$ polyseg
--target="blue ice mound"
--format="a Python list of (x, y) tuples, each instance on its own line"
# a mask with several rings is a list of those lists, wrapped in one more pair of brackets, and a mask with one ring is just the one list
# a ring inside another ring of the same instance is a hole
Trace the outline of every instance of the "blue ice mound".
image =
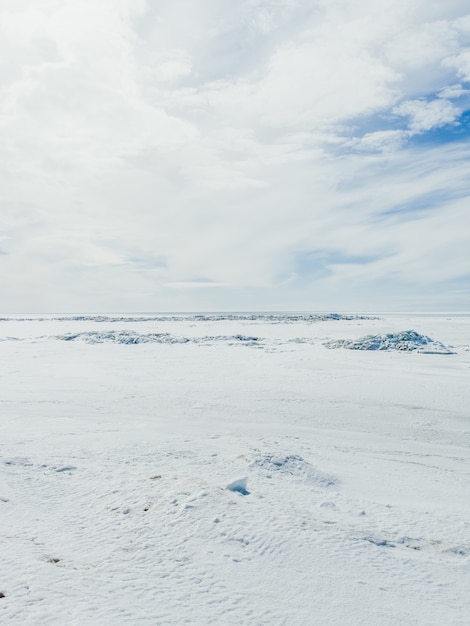
[(420, 353), (433, 354), (454, 354), (451, 350), (443, 344), (413, 330), (400, 331), (402, 332), (373, 335), (369, 335), (355, 340), (340, 339), (338, 340), (331, 340), (324, 343), (327, 348), (344, 348), (354, 350), (370, 350), (393, 351), (415, 351)]
[(250, 493), (247, 488), (247, 484), (248, 478), (244, 477), (235, 480), (227, 484), (226, 489), (235, 492), (240, 493), (243, 495), (249, 495)]

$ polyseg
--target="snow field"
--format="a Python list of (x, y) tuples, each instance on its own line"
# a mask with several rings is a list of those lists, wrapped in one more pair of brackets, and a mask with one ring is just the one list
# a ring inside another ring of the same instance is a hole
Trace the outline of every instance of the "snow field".
[[(262, 335), (270, 340), (263, 348), (220, 342), (213, 344), (93, 344), (47, 340), (40, 342), (2, 342), (1, 376), (0, 507), (2, 566), (0, 620), (6, 624), (283, 624), (466, 625), (470, 622), (469, 421), (469, 353), (462, 348), (468, 340), (464, 318), (461, 334), (446, 330), (446, 320), (391, 320), (329, 320), (306, 326), (259, 323), (255, 334), (251, 322), (212, 321), (194, 336)], [(334, 335), (350, 338), (395, 331), (414, 326), (419, 332), (456, 345), (452, 355), (329, 350), (322, 345)], [(168, 326), (143, 330), (187, 335), (187, 328), (175, 328), (173, 319)], [(34, 322), (20, 322), (24, 336), (38, 336)], [(312, 343), (285, 342), (295, 336), (315, 339)], [(65, 332), (54, 321), (52, 334)]]

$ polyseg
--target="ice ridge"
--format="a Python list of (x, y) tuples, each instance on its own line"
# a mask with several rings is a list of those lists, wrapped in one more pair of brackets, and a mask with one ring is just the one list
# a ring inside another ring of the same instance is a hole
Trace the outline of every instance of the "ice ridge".
[(328, 341), (323, 344), (329, 348), (344, 348), (354, 350), (406, 351), (416, 351), (421, 353), (436, 354), (452, 354), (452, 351), (442, 343), (434, 340), (413, 330), (407, 330), (402, 332), (373, 335), (369, 335), (355, 340), (341, 339)]
[(240, 343), (247, 345), (253, 345), (261, 341), (258, 337), (247, 336), (238, 334), (229, 336), (185, 337), (173, 335), (169, 333), (140, 333), (132, 331), (107, 331), (103, 332), (96, 331), (68, 333), (51, 337), (54, 339), (65, 341), (81, 341), (92, 344), (103, 343), (130, 344), (152, 343), (163, 344), (207, 343), (219, 342)]

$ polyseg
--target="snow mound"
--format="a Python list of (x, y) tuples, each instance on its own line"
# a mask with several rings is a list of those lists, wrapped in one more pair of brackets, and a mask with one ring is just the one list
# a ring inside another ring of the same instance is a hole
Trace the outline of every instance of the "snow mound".
[(368, 335), (356, 340), (348, 340), (344, 339), (325, 342), (324, 345), (329, 348), (344, 348), (354, 350), (371, 350), (394, 351), (416, 351), (421, 353), (434, 354), (454, 354), (451, 350), (443, 344), (413, 330), (408, 330), (395, 333), (391, 333), (375, 335)]
[(323, 487), (329, 487), (335, 484), (335, 479), (331, 476), (321, 472), (300, 456), (295, 454), (287, 455), (282, 455), (271, 453), (256, 453), (246, 458), (249, 469), (259, 469), (270, 477), (275, 473), (283, 475), (287, 475), (313, 482)]

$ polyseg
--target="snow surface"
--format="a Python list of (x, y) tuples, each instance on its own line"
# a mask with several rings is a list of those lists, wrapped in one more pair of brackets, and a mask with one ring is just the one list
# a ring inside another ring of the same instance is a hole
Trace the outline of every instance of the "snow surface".
[[(207, 316), (13, 316), (1, 320), (0, 522), (1, 532), (0, 623), (28, 625), (231, 624), (262, 625), (468, 625), (470, 621), (470, 352), (470, 315), (297, 316), (262, 314)], [(416, 328), (416, 343), (426, 349), (441, 341), (451, 354), (424, 353), (419, 350), (329, 350), (324, 343), (363, 341), (363, 337), (392, 337), (392, 346), (405, 328)]]

